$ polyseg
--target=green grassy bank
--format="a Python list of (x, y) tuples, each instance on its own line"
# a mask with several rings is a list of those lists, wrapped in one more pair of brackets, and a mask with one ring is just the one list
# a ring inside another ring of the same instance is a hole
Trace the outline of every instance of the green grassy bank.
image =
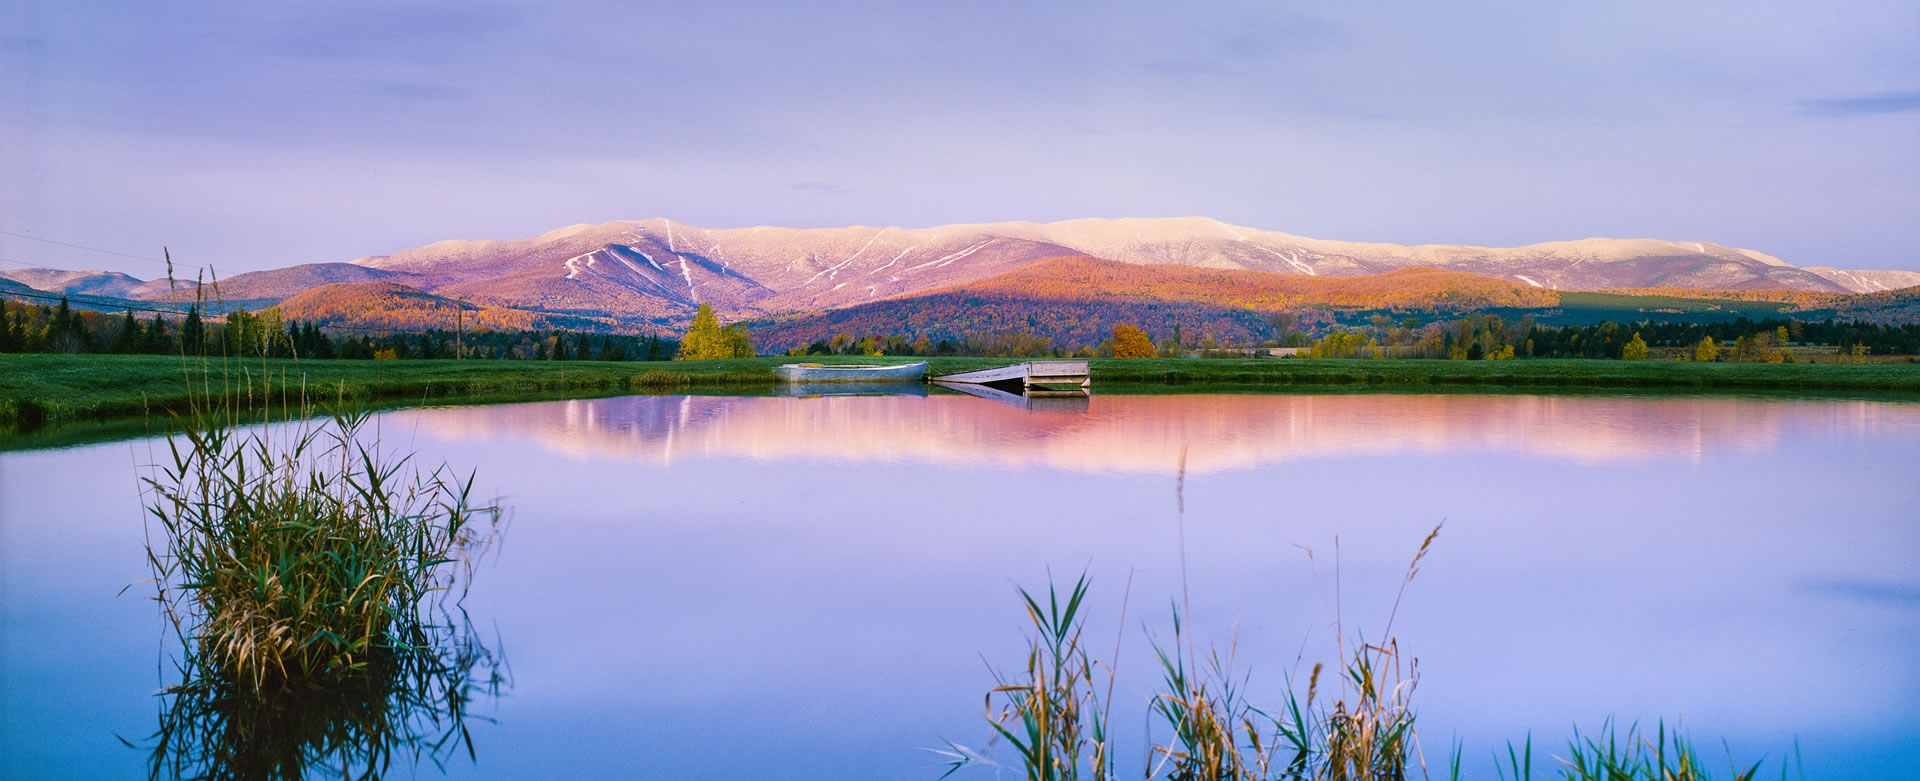
[[(379, 361), (189, 360), (169, 356), (5, 354), (0, 355), (0, 429), (23, 430), (50, 423), (125, 419), (185, 408), (190, 398), (249, 406), (298, 400), (365, 403), (449, 400), (496, 400), (674, 391), (755, 392), (773, 387), (771, 367), (796, 359), (777, 357), (688, 362)], [(1820, 365), (1538, 360), (1488, 361), (1248, 359), (1109, 359), (1092, 361), (1095, 386), (1127, 393), (1197, 386), (1269, 388), (1351, 386), (1409, 389), (1430, 386), (1541, 388), (1920, 392), (1920, 364)], [(1012, 358), (932, 358), (931, 372), (940, 374), (1004, 364)], [(820, 363), (903, 362), (906, 358), (815, 357)]]

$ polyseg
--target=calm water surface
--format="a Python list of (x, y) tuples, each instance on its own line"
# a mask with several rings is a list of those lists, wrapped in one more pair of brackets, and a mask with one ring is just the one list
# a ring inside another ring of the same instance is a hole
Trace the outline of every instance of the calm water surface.
[[(1165, 635), (1182, 580), (1175, 484), (1184, 451), (1186, 580), (1199, 641), (1238, 644), (1253, 701), (1276, 703), (1288, 676), (1333, 658), (1336, 617), (1349, 634), (1382, 632), (1401, 573), (1427, 530), (1447, 524), (1400, 607), (1393, 634), (1421, 661), (1417, 706), (1430, 758), (1462, 740), (1471, 770), (1489, 774), (1491, 752), (1531, 732), (1550, 754), (1576, 725), (1677, 718), (1714, 754), (1776, 762), (1798, 740), (1812, 779), (1911, 778), (1920, 749), (1920, 403), (1450, 395), (1107, 396), (1021, 406), (938, 393), (922, 397), (771, 398), (639, 397), (389, 412), (378, 417), (383, 443), (477, 474), (476, 490), (511, 507), (510, 526), (466, 603), (475, 621), (499, 637), (512, 670), (512, 690), (477, 709), (497, 722), (472, 724), (479, 761), (455, 760), (448, 774), (465, 777), (937, 778), (942, 738), (978, 748), (989, 734), (979, 715), (990, 672), (1020, 664), (1024, 619), (1013, 589), (1091, 572), (1094, 651), (1119, 660), (1116, 714), (1126, 765), (1141, 764), (1146, 699), (1156, 678), (1146, 633)], [(153, 441), (0, 454), (0, 773), (8, 778), (141, 777), (146, 756), (115, 737), (141, 743), (155, 728), (164, 634), (142, 586), (116, 593), (145, 576), (136, 468), (160, 455)]]

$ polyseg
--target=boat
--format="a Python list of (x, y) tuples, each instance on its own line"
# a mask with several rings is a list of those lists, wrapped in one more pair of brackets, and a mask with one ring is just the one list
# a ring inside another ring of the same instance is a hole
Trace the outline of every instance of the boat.
[(922, 361), (908, 364), (894, 365), (827, 365), (811, 363), (785, 364), (774, 369), (777, 378), (788, 383), (845, 382), (871, 383), (876, 382), (911, 382), (924, 380), (928, 363)]

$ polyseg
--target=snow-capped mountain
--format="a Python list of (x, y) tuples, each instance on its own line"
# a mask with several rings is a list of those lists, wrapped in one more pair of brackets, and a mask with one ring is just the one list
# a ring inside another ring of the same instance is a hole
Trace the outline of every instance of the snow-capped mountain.
[[(1358, 276), (1411, 267), (1435, 267), (1493, 276), (1536, 287), (1569, 290), (1654, 287), (1710, 289), (1780, 288), (1835, 292), (1867, 292), (1920, 284), (1920, 272), (1798, 267), (1767, 254), (1707, 242), (1595, 238), (1502, 248), (1455, 245), (1406, 245), (1333, 241), (1238, 226), (1204, 218), (1082, 219), (1043, 224), (1015, 222), (913, 228), (861, 226), (817, 229), (762, 227), (714, 229), (655, 219), (572, 226), (517, 240), (448, 240), (387, 255), (238, 275), (221, 283), (229, 298), (263, 300), (289, 297), (320, 283), (348, 281), (394, 282), (477, 303), (629, 317), (679, 319), (703, 302), (732, 317), (831, 309), (978, 280), (1048, 257), (1089, 256), (1136, 264), (1165, 264), (1323, 276)], [(11, 270), (0, 274), (47, 290), (124, 289), (129, 298), (180, 297), (181, 293), (118, 274), (27, 281)]]

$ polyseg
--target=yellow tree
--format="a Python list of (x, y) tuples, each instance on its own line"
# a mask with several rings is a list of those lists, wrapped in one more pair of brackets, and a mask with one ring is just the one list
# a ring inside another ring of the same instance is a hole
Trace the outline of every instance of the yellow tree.
[(1695, 359), (1700, 362), (1711, 362), (1717, 360), (1721, 348), (1707, 335), (1696, 348)]
[(1130, 324), (1120, 324), (1113, 328), (1114, 350), (1114, 358), (1142, 358), (1153, 357), (1156, 353), (1155, 347), (1148, 335), (1141, 329)]
[(709, 305), (701, 303), (689, 329), (683, 337), (675, 360), (704, 360), (740, 357), (751, 357), (754, 353), (747, 333), (743, 327), (738, 325), (723, 328)]
[(1635, 332), (1630, 342), (1623, 346), (1622, 356), (1623, 360), (1646, 360), (1648, 356), (1648, 346), (1642, 338), (1640, 334)]

